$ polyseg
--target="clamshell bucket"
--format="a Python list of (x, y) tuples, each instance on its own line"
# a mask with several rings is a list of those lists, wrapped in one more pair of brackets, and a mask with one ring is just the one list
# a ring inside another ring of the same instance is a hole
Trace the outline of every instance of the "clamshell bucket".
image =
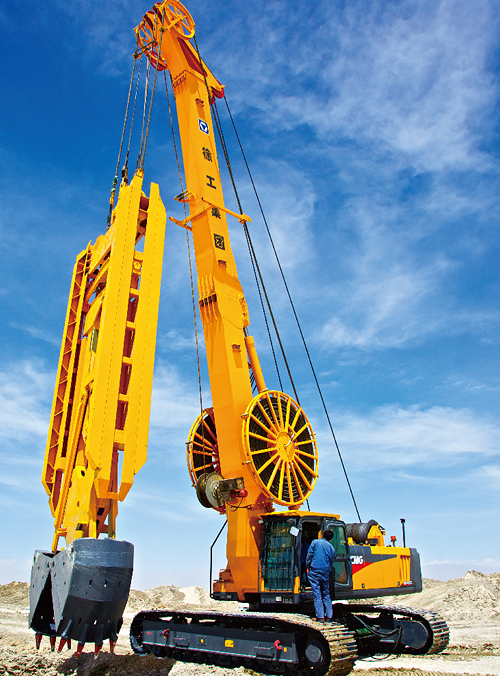
[(133, 545), (129, 542), (110, 539), (81, 538), (74, 541), (65, 549), (55, 554), (36, 550), (31, 574), (29, 626), (38, 634), (60, 637), (65, 640), (73, 639), (79, 643), (93, 642), (99, 647), (106, 638), (115, 643), (123, 620), (123, 612), (128, 598), (133, 570)]

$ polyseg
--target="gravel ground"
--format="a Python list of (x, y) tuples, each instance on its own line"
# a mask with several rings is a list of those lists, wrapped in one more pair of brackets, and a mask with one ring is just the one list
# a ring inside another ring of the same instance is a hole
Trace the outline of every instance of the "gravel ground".
[[(40, 650), (35, 650), (33, 633), (27, 626), (28, 584), (14, 582), (0, 587), (0, 676), (8, 675), (25, 676), (32, 674), (43, 676), (155, 676), (249, 676), (255, 673), (243, 668), (232, 669), (162, 660), (151, 656), (139, 657), (131, 652), (128, 641), (128, 628), (134, 614), (140, 610), (157, 607), (182, 608), (208, 608), (234, 610), (238, 604), (219, 603), (212, 601), (205, 590), (199, 587), (180, 588), (172, 586), (163, 586), (150, 590), (132, 591), (126, 610), (123, 627), (114, 654), (110, 654), (106, 645), (96, 658), (88, 646), (79, 659), (74, 658), (74, 649), (52, 654), (47, 637), (43, 641)], [(439, 612), (448, 620), (451, 636), (450, 647), (438, 656), (397, 658), (379, 661), (367, 660), (357, 662), (353, 673), (362, 676), (430, 676), (443, 675), (500, 676), (500, 573), (485, 575), (472, 571), (462, 578), (445, 582), (424, 579), (424, 591), (405, 600), (384, 598), (382, 602), (430, 608)]]

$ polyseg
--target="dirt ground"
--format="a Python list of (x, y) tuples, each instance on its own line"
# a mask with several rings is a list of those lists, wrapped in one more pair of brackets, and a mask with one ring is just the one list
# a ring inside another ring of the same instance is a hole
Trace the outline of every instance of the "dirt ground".
[[(27, 583), (13, 582), (6, 585), (0, 585), (0, 675), (88, 676), (248, 676), (254, 673), (244, 668), (232, 669), (162, 660), (150, 656), (140, 657), (133, 654), (128, 643), (128, 628), (135, 613), (142, 609), (163, 608), (219, 608), (227, 611), (235, 609), (238, 604), (213, 602), (206, 591), (199, 587), (160, 586), (150, 590), (131, 592), (125, 615), (125, 620), (114, 655), (106, 645), (96, 658), (89, 645), (78, 660), (74, 656), (74, 650), (51, 653), (48, 638), (43, 639), (41, 649), (37, 651), (34, 644), (34, 633), (27, 627), (28, 587)], [(463, 675), (500, 676), (500, 573), (486, 575), (470, 570), (462, 578), (443, 582), (425, 579), (423, 593), (405, 598), (383, 598), (382, 602), (432, 609), (442, 614), (450, 626), (451, 638), (449, 648), (438, 656), (394, 658), (381, 661), (373, 660), (361, 660), (357, 662), (353, 674), (360, 676), (444, 676)]]

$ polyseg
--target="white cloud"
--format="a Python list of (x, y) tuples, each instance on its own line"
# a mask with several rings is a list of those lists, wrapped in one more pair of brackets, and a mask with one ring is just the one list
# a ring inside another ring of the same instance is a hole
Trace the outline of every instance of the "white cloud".
[(424, 318), (418, 311), (423, 301), (430, 293), (434, 287), (432, 277), (436, 274), (436, 270), (428, 269), (414, 270), (406, 268), (399, 263), (393, 263), (390, 268), (380, 269), (372, 275), (367, 271), (359, 277), (350, 285), (349, 310), (345, 311), (345, 320), (338, 316), (333, 317), (323, 326), (319, 337), (326, 345), (349, 346), (372, 349), (400, 345), (413, 338), (436, 329), (436, 325), (442, 323), (436, 318), (422, 326)]
[[(78, 41), (78, 46), (84, 45), (83, 53), (84, 57), (98, 60), (102, 71), (109, 75), (122, 75), (124, 70), (123, 66), (128, 62), (132, 68), (132, 56), (136, 42), (133, 30), (140, 22), (144, 13), (150, 9), (149, 5), (141, 9), (135, 2), (115, 0), (108, 0), (104, 3), (93, 1), (83, 3), (78, 0), (71, 0), (58, 3), (61, 11), (67, 14), (76, 27), (83, 31), (85, 35), (85, 41)], [(72, 48), (71, 43), (67, 43), (67, 47)]]
[(54, 381), (54, 373), (46, 370), (42, 362), (26, 360), (20, 363), (12, 365), (0, 373), (0, 439), (4, 440), (28, 441), (36, 438), (38, 443), (47, 433), (50, 410), (49, 403)]
[[(186, 435), (195, 419), (200, 414), (199, 395), (194, 380), (184, 381), (178, 369), (174, 365), (163, 362), (156, 367), (153, 385), (151, 416), (151, 427), (154, 434), (162, 430), (163, 435), (168, 430), (170, 435), (182, 432)], [(210, 396), (203, 392), (203, 404), (204, 408), (211, 405)]]
[(448, 558), (440, 560), (432, 560), (430, 561), (422, 560), (422, 572), (425, 577), (444, 581), (450, 579), (456, 579), (461, 577), (467, 572), (472, 570), (487, 574), (500, 572), (500, 559), (496, 558), (472, 559), (459, 559)]
[(171, 329), (165, 334), (158, 337), (158, 342), (164, 349), (176, 352), (189, 351), (194, 351), (196, 348), (196, 342), (194, 334), (194, 328), (191, 332), (191, 335), (187, 336), (176, 329)]
[(369, 203), (368, 198), (358, 198), (346, 204), (340, 219), (342, 229), (348, 221), (352, 241), (344, 244), (345, 254), (339, 271), (333, 270), (330, 279), (326, 281), (325, 289), (331, 298), (335, 314), (328, 319), (317, 336), (325, 345), (348, 346), (369, 349), (403, 345), (408, 341), (436, 331), (445, 321), (449, 321), (449, 308), (446, 320), (443, 315), (443, 307), (447, 300), (440, 295), (437, 303), (435, 296), (456, 264), (441, 252), (435, 251), (420, 260), (415, 248), (428, 234), (420, 222), (412, 223), (402, 209)]
[(42, 340), (50, 344), (55, 346), (59, 346), (61, 342), (58, 338), (49, 334), (45, 329), (41, 329), (36, 327), (19, 325), (15, 323), (11, 323), (10, 326), (11, 328), (16, 329), (23, 331), (27, 333), (34, 338)]
[[(481, 127), (489, 122), (496, 96), (496, 81), (487, 67), (487, 59), (496, 39), (495, 17), (490, 2), (474, 8), (462, 0), (443, 0), (437, 3), (400, 3), (390, 6), (378, 2), (372, 3), (367, 12), (365, 3), (351, 3), (342, 15), (330, 9), (321, 31), (314, 31), (314, 43), (306, 42), (311, 58), (311, 78), (323, 80), (324, 91), (317, 94), (317, 88), (298, 94), (276, 95), (264, 103), (274, 120), (283, 120), (288, 127), (307, 123), (327, 142), (334, 135), (337, 139), (342, 136), (377, 145), (378, 149), (403, 155), (419, 170), (471, 167), (485, 169), (489, 164), (488, 156), (476, 147)], [(298, 71), (307, 70), (308, 59), (302, 54), (289, 53), (291, 67)], [(322, 56), (318, 70), (318, 55)]]
[[(479, 463), (500, 453), (500, 427), (486, 416), (480, 417), (470, 410), (436, 406), (426, 409), (415, 406), (405, 409), (395, 406), (382, 406), (363, 416), (352, 413), (338, 415), (341, 424), (336, 426), (336, 432), (343, 455), (351, 466), (358, 469), (369, 466), (372, 471), (376, 468), (389, 468), (394, 471), (404, 468), (424, 468), (428, 471), (438, 467), (450, 467), (475, 458), (474, 462)], [(337, 461), (333, 451), (322, 454), (321, 461), (323, 468), (328, 470), (332, 463)], [(320, 434), (322, 448), (332, 447), (326, 432)]]
[[(275, 246), (283, 268), (289, 271), (309, 261), (313, 255), (312, 244), (311, 221), (313, 217), (316, 199), (314, 188), (304, 172), (284, 161), (268, 160), (264, 166), (260, 166), (258, 173), (261, 186), (257, 186), (261, 202), (265, 205), (264, 210)], [(272, 269), (276, 269), (275, 259), (256, 204), (252, 211), (252, 222), (249, 227), (254, 246), (258, 252), (260, 265), (264, 260)], [(249, 194), (244, 203), (251, 203), (251, 198)]]

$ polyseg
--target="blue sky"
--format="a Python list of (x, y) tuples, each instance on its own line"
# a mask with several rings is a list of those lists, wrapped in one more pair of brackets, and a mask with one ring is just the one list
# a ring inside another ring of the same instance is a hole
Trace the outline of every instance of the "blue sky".
[[(189, 0), (202, 56), (225, 88), (309, 346), (363, 520), (376, 519), (400, 541), (400, 517), (406, 518), (407, 542), (420, 551), (425, 575), (438, 578), (458, 577), (471, 568), (485, 572), (500, 571), (500, 551), (496, 541), (500, 480), (499, 361), (499, 130), (500, 14), (497, 3), (460, 0), (287, 1)], [(76, 255), (106, 228), (107, 205), (118, 151), (135, 41), (133, 29), (151, 5), (135, 0), (26, 2), (21, 17), (17, 2), (0, 1), (3, 59), (0, 107), (1, 278), (0, 379), (0, 583), (28, 579), (33, 549), (51, 547), (52, 519), (40, 478), (56, 368), (72, 269)], [(136, 545), (135, 588), (167, 584), (208, 586), (208, 548), (224, 521), (198, 504), (185, 467), (185, 439), (199, 408), (197, 375), (185, 233), (171, 223), (167, 230), (148, 461), (118, 513), (118, 536)], [(223, 106), (219, 105), (244, 210), (252, 217), (251, 230), (303, 405), (318, 436), (321, 474), (310, 502), (312, 510), (339, 513), (345, 521), (355, 521), (355, 514), (251, 190)], [(146, 160), (145, 184), (157, 181), (169, 215), (182, 215), (172, 198), (179, 190), (164, 91), (157, 91)], [(268, 386), (278, 387), (242, 231), (235, 220), (229, 230)], [(211, 402), (206, 369), (203, 374), (204, 404)], [(229, 182), (225, 182), (227, 207), (236, 208)], [(219, 546), (216, 563), (222, 565), (224, 552)]]

